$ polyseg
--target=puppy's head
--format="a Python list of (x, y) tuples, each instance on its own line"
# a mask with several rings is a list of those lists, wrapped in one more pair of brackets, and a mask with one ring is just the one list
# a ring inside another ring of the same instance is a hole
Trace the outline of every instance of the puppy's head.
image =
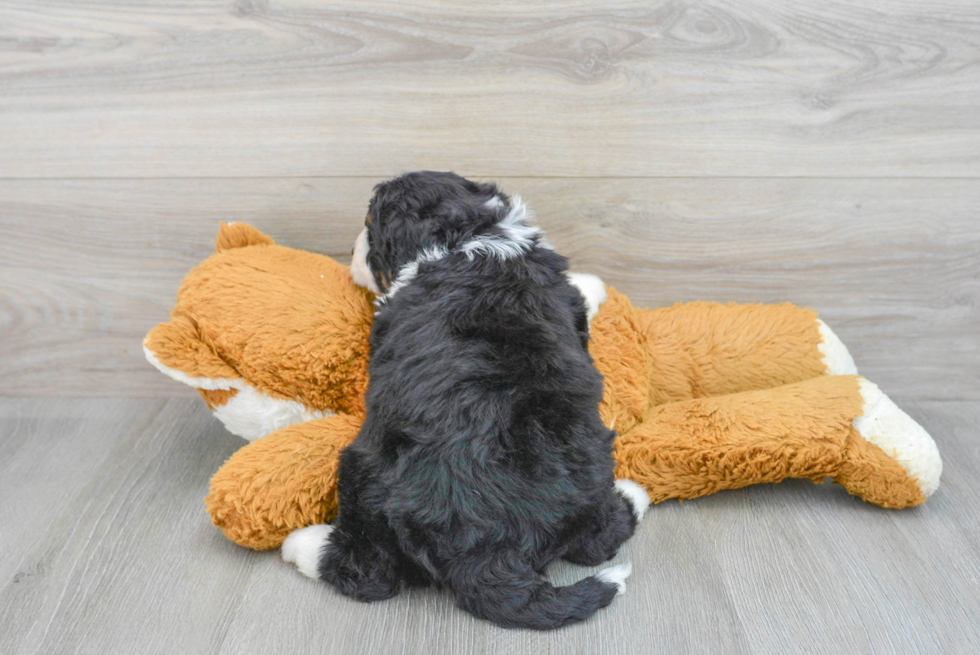
[(405, 174), (377, 185), (370, 203), (364, 228), (355, 242), (351, 271), (355, 282), (379, 294), (384, 293), (390, 288), (402, 266), (417, 259), (422, 253), (436, 249), (451, 250), (479, 235), (488, 233), (510, 208), (510, 199), (499, 191), (495, 185), (476, 183), (453, 173), (419, 171)]

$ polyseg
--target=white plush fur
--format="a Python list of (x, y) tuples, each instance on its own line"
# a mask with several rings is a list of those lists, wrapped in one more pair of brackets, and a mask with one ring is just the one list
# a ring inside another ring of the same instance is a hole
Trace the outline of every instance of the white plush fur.
[(330, 411), (311, 410), (297, 401), (274, 398), (263, 393), (249, 385), (245, 385), (224, 404), (216, 407), (213, 411), (214, 416), (222, 422), (228, 431), (250, 441), (260, 438), (287, 426), (333, 415)]
[(625, 580), (631, 575), (632, 571), (631, 563), (627, 563), (604, 569), (598, 572), (595, 577), (602, 582), (615, 584), (618, 589), (618, 595), (622, 595), (625, 591)]
[(638, 523), (642, 520), (650, 503), (649, 497), (645, 489), (633, 481), (626, 479), (617, 479), (615, 482), (615, 489), (628, 503), (635, 518)]
[(246, 385), (242, 379), (192, 377), (181, 371), (164, 365), (150, 349), (143, 343), (144, 356), (150, 364), (169, 377), (177, 381), (196, 388), (207, 390), (223, 390), (240, 389)]
[(281, 548), (281, 554), (283, 561), (294, 564), (302, 574), (313, 579), (319, 579), (318, 568), (321, 555), (328, 542), (329, 536), (332, 531), (332, 526), (324, 524), (310, 526), (293, 531), (284, 541)]
[(900, 408), (872, 382), (862, 378), (859, 382), (863, 402), (863, 415), (855, 418), (854, 425), (863, 438), (879, 447), (888, 455), (898, 461), (911, 477), (917, 481), (924, 496), (928, 497), (938, 488), (942, 471), (942, 462), (937, 446), (929, 434)]
[(221, 421), (228, 431), (247, 440), (252, 441), (287, 426), (332, 415), (329, 411), (312, 410), (297, 401), (279, 399), (266, 395), (240, 379), (192, 377), (181, 371), (168, 367), (160, 362), (153, 352), (144, 343), (144, 353), (148, 361), (161, 371), (173, 379), (193, 387), (206, 390), (229, 390), (234, 389), (238, 392), (224, 404), (213, 409), (213, 415)]
[(367, 261), (367, 257), (369, 250), (369, 245), (366, 227), (359, 234), (355, 241), (351, 265), (351, 273), (354, 283), (368, 289), (377, 295), (382, 294), (371, 272)]
[(587, 316), (589, 323), (597, 314), (601, 305), (606, 301), (608, 297), (605, 285), (599, 277), (595, 275), (584, 273), (568, 272), (566, 275), (569, 282), (579, 290), (585, 301), (587, 309)]
[(858, 369), (848, 349), (824, 321), (817, 319), (818, 328), (822, 341), (818, 346), (818, 350), (821, 354), (821, 360), (827, 368), (826, 373), (830, 375), (858, 375)]

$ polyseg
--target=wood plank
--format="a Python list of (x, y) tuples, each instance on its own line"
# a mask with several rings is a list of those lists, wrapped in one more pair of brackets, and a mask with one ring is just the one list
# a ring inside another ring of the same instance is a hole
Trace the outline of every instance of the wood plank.
[(0, 637), (0, 653), (116, 652), (202, 652), (202, 635), (220, 639), (222, 614), (234, 609), (227, 604), (249, 584), (242, 568), (257, 555), (238, 550), (211, 527), (202, 503), (210, 473), (241, 444), (193, 401), (87, 400), (4, 400), (0, 402), (0, 444), (13, 437), (22, 443), (10, 462), (4, 462), (1, 480), (5, 501), (18, 509), (16, 518), (34, 525), (15, 531), (0, 557), (0, 615), (4, 628)]
[[(13, 654), (69, 652), (360, 653), (571, 653), (723, 652), (727, 653), (976, 652), (980, 639), (980, 492), (974, 483), (980, 470), (974, 427), (980, 422), (980, 402), (923, 401), (909, 405), (910, 414), (933, 431), (946, 462), (941, 489), (922, 508), (891, 512), (860, 502), (838, 487), (795, 481), (734, 491), (683, 503), (667, 502), (653, 507), (633, 539), (613, 561), (633, 561), (634, 571), (625, 594), (587, 623), (550, 633), (499, 629), (457, 610), (446, 593), (418, 589), (388, 601), (368, 605), (350, 601), (297, 574), (273, 553), (254, 553), (231, 545), (211, 526), (201, 504), (210, 474), (244, 442), (226, 433), (194, 400), (0, 399), (0, 562), (0, 652)], [(558, 585), (577, 580), (592, 569), (559, 564), (548, 573)]]
[[(980, 399), (980, 237), (976, 218), (980, 189), (974, 180), (504, 179), (504, 190), (525, 195), (553, 243), (572, 260), (573, 268), (597, 273), (642, 306), (653, 307), (697, 299), (746, 302), (792, 302), (818, 310), (851, 349), (862, 371), (892, 395), (917, 398)], [(142, 360), (140, 342), (147, 329), (166, 318), (183, 274), (210, 253), (220, 220), (247, 220), (285, 244), (322, 252), (347, 262), (374, 180), (313, 178), (277, 180), (204, 180), (0, 181), (0, 326), (5, 336), (0, 345), (0, 395), (189, 396), (189, 390), (157, 373)]]
[(980, 469), (980, 450), (976, 449), (975, 427), (980, 414), (980, 404), (916, 402), (907, 407), (912, 416), (929, 427), (943, 455), (944, 469), (940, 489), (925, 505), (910, 510), (888, 511), (856, 501), (838, 486), (830, 489), (801, 480), (710, 497), (701, 506), (701, 515), (714, 537), (715, 550), (750, 642), (767, 644), (760, 652), (795, 652), (803, 640), (814, 653), (864, 652), (943, 653), (975, 652), (980, 646), (980, 564), (980, 543), (976, 532), (980, 495), (972, 482)]
[[(695, 505), (666, 505), (658, 524), (641, 526), (632, 542), (626, 545), (611, 563), (631, 562), (635, 568), (626, 594), (589, 621), (551, 633), (501, 629), (458, 610), (446, 593), (430, 589), (408, 591), (389, 601), (367, 605), (344, 599), (323, 585), (309, 580), (284, 583), (282, 570), (270, 571), (266, 594), (251, 594), (242, 604), (220, 653), (265, 652), (276, 649), (299, 653), (326, 652), (349, 655), (372, 652), (437, 653), (650, 653), (651, 644), (657, 644), (657, 652), (703, 652), (752, 653), (752, 645), (747, 641), (706, 537), (701, 531)], [(578, 567), (561, 562), (547, 571), (554, 584), (569, 584), (599, 569)], [(290, 612), (274, 627), (253, 620), (266, 606), (299, 607), (313, 603), (312, 615), (303, 611)], [(302, 601), (295, 600), (299, 589)]]
[(341, 2), (238, 0), (232, 3), (114, 0), (79, 4), (70, 0), (7, 0), (0, 5), (3, 45), (0, 49), (0, 177), (385, 176), (414, 168), (454, 169), (483, 176), (980, 176), (980, 8), (974, 0), (887, 2), (644, 2), (543, 2), (463, 3), (447, 0), (409, 7), (380, 0)]
[(62, 514), (57, 509), (65, 500), (81, 494), (91, 482), (91, 473), (106, 461), (111, 451), (110, 445), (118, 436), (109, 432), (124, 426), (136, 432), (145, 430), (165, 401), (98, 400), (93, 402), (80, 400), (65, 402), (50, 399), (31, 398), (0, 401), (0, 496), (5, 500), (0, 506), (0, 581), (20, 583), (31, 577), (44, 574), (46, 563), (40, 562), (35, 566), (14, 556), (30, 556), (17, 550), (20, 545), (42, 539)]

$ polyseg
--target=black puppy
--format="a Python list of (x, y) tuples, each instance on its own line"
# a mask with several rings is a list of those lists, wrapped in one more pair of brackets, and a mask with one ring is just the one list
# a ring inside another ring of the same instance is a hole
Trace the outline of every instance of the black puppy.
[(588, 321), (605, 292), (597, 278), (578, 277), (593, 307), (566, 275), (567, 261), (548, 246), (537, 228), (527, 224), (526, 207), (489, 184), (478, 184), (451, 173), (413, 172), (377, 185), (351, 267), (356, 281), (379, 294), (371, 338), (370, 383), (366, 398), (367, 416), (358, 437), (341, 455), (339, 474), (339, 514), (333, 525), (312, 526), (292, 533), (282, 547), (283, 557), (311, 577), (325, 579), (345, 594), (367, 602), (392, 597), (403, 584), (448, 586), (461, 608), (504, 626), (550, 629), (586, 619), (622, 592), (630, 565), (611, 567), (567, 587), (555, 588), (541, 577), (545, 567), (559, 557), (588, 566), (609, 560), (632, 534), (650, 500), (642, 488), (629, 481), (613, 479), (612, 431), (599, 420), (602, 380), (587, 351)]

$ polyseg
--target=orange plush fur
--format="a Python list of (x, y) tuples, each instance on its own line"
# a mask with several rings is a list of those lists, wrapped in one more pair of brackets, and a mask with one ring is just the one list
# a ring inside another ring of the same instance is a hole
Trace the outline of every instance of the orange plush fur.
[[(615, 442), (616, 474), (644, 485), (653, 501), (693, 498), (723, 490), (790, 478), (833, 479), (853, 494), (883, 507), (900, 508), (921, 504), (935, 489), (941, 467), (938, 452), (928, 435), (875, 388), (857, 375), (837, 375), (821, 348), (825, 339), (815, 313), (787, 304), (777, 306), (693, 303), (652, 310), (635, 308), (625, 296), (608, 287), (608, 297), (591, 323), (590, 352), (606, 383), (600, 414), (620, 434)], [(236, 452), (213, 477), (206, 503), (213, 521), (234, 542), (255, 549), (277, 548), (293, 529), (330, 520), (336, 513), (336, 474), (339, 452), (356, 437), (363, 414), (363, 395), (367, 385), (368, 338), (373, 311), (371, 294), (353, 285), (347, 269), (325, 256), (284, 248), (246, 224), (222, 225), (215, 254), (190, 273), (183, 283), (170, 321), (151, 330), (144, 343), (148, 359), (164, 372), (198, 388), (210, 408), (232, 430), (256, 440)], [(877, 413), (862, 424), (861, 416), (869, 406)]]

